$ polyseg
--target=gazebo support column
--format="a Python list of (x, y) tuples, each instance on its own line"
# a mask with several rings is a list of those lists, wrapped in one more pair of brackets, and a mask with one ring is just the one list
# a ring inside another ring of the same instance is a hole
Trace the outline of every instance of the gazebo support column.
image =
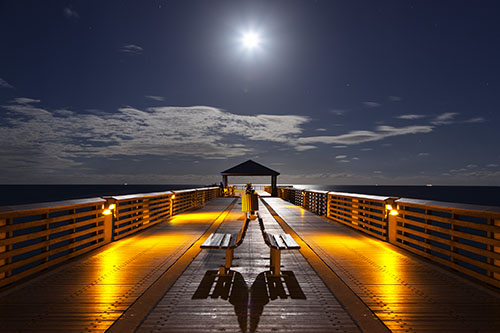
[(222, 183), (224, 188), (226, 188), (228, 185), (228, 177), (227, 175), (223, 175), (222, 178)]
[(277, 177), (276, 175), (272, 175), (271, 178), (271, 187), (272, 193), (270, 194), (274, 197), (277, 197)]

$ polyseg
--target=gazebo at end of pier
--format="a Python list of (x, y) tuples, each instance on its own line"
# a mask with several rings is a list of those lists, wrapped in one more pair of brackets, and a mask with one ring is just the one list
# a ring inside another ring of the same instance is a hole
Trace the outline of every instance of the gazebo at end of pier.
[(228, 185), (228, 176), (271, 176), (271, 196), (277, 196), (277, 177), (280, 173), (267, 167), (252, 160), (248, 160), (244, 162), (226, 170), (221, 172), (222, 178), (222, 182), (225, 189)]

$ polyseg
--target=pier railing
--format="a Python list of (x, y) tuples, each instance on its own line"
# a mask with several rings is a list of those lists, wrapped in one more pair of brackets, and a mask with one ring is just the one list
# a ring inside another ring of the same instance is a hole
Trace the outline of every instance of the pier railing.
[(396, 203), (399, 214), (390, 219), (395, 228), (390, 238), (392, 243), (434, 261), (500, 288), (500, 208), (420, 200), (401, 198)]
[(125, 237), (166, 220), (170, 217), (190, 209), (203, 206), (205, 202), (222, 195), (218, 187), (185, 190), (95, 198), (15, 206), (0, 207), (0, 287), (7, 285), (30, 276), (108, 243)]
[[(500, 288), (500, 207), (493, 207), (461, 204), (370, 195), (297, 189), (289, 187), (279, 187), (278, 196), (285, 200), (362, 232), (405, 249), (411, 252), (474, 278)], [(270, 193), (270, 186), (265, 189)]]

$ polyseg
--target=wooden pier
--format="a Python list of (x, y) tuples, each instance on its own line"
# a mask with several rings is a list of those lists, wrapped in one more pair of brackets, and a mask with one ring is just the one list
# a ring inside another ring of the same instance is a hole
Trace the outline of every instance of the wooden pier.
[(281, 251), (281, 277), (272, 276), (269, 265), (270, 248), (265, 244), (257, 220), (251, 220), (243, 242), (235, 251), (230, 274), (223, 276), (218, 275), (220, 265), (224, 263), (224, 250), (200, 250), (200, 244), (213, 232), (238, 233), (246, 217), (239, 198), (212, 198), (201, 208), (178, 214), (141, 231), (97, 248), (86, 254), (28, 280), (12, 284), (0, 292), (0, 326), (3, 332), (47, 331), (174, 332), (307, 332), (465, 331), (500, 331), (500, 291), (496, 288), (460, 275), (392, 244), (278, 198), (262, 197), (259, 211), (268, 233), (290, 233), (300, 246), (301, 250)]

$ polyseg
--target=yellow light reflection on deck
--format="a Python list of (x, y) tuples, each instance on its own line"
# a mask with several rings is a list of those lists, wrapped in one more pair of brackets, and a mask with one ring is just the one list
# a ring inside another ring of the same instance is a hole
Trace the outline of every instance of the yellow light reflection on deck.
[(123, 289), (119, 282), (119, 272), (116, 271), (116, 268), (123, 264), (123, 257), (118, 250), (111, 248), (105, 251), (99, 256), (101, 259), (99, 265), (96, 265), (97, 272), (97, 276), (105, 277), (94, 285), (96, 297), (99, 301), (98, 305), (98, 311), (107, 311), (110, 305), (114, 303), (119, 297), (121, 293), (125, 293), (127, 290)]
[[(339, 235), (328, 233), (319, 233), (311, 237), (312, 242), (326, 252), (339, 257), (343, 261), (348, 262), (353, 266), (347, 268), (352, 270), (356, 277), (356, 265), (364, 265), (369, 263), (371, 268), (369, 279), (365, 279), (362, 272), (358, 275), (363, 283), (369, 288), (373, 288), (372, 292), (378, 296), (384, 303), (389, 304), (392, 310), (401, 306), (401, 295), (404, 295), (404, 290), (406, 286), (402, 285), (399, 280), (401, 273), (401, 263), (396, 253), (392, 250), (388, 244), (370, 238), (345, 235)], [(364, 254), (370, 254), (365, 259)], [(369, 258), (377, 258), (373, 261)]]
[[(175, 224), (179, 224), (177, 225), (184, 224), (205, 222), (210, 222), (215, 220), (220, 214), (220, 212), (205, 212), (201, 213), (192, 213), (176, 215), (171, 218), (168, 223)], [(232, 218), (230, 213), (226, 219)], [(236, 215), (242, 215), (241, 213)]]

